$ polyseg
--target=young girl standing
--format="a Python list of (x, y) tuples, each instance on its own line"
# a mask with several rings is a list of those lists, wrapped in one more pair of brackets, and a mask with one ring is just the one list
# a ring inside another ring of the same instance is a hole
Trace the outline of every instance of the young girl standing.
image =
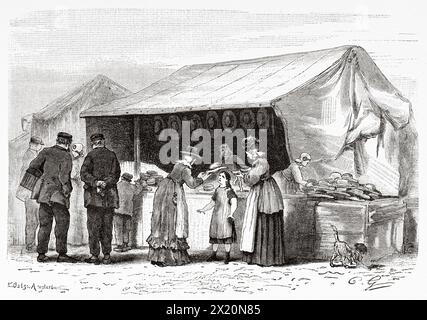
[(197, 212), (204, 213), (209, 210), (214, 209), (212, 215), (210, 227), (210, 241), (213, 251), (208, 261), (213, 261), (217, 260), (217, 252), (219, 244), (224, 244), (226, 253), (225, 254), (225, 259), (224, 263), (228, 264), (230, 260), (230, 256), (231, 244), (236, 241), (236, 232), (235, 232), (233, 215), (237, 208), (237, 196), (232, 188), (230, 183), (231, 177), (228, 171), (221, 171), (218, 176), (219, 187), (215, 191), (210, 202), (204, 207)]

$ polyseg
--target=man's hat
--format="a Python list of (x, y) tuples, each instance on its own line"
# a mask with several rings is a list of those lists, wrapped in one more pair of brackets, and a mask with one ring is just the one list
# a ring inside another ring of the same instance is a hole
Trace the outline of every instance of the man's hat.
[(44, 145), (43, 140), (40, 138), (36, 136), (32, 136), (30, 139), (30, 143), (38, 144), (40, 145)]
[(90, 137), (90, 140), (93, 142), (99, 140), (105, 140), (104, 135), (101, 133), (94, 133), (96, 134), (92, 134)]
[(72, 135), (68, 133), (64, 132), (59, 132), (57, 136), (58, 138), (62, 138), (70, 140), (72, 140)]
[(123, 173), (121, 177), (125, 180), (130, 181), (133, 179), (133, 175), (129, 173)]

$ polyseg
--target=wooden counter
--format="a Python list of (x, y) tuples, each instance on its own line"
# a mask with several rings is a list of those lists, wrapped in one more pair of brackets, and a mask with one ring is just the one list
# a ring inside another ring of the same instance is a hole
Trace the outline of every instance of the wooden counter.
[(351, 247), (356, 243), (363, 243), (367, 246), (369, 255), (371, 259), (376, 259), (397, 252), (402, 252), (403, 244), (403, 225), (406, 206), (403, 202), (396, 198), (386, 198), (380, 200), (359, 202), (349, 201), (323, 201), (318, 203), (315, 208), (315, 221), (316, 239), (314, 249), (314, 258), (324, 260), (330, 257), (331, 249), (335, 241), (331, 225), (335, 225), (338, 229), (340, 240), (346, 241)]
[[(286, 244), (285, 250), (287, 259), (318, 259), (322, 260), (329, 259), (333, 249), (334, 235), (331, 225), (335, 225), (338, 230), (340, 239), (347, 242), (351, 246), (358, 242), (366, 244), (372, 260), (394, 252), (401, 252), (403, 242), (403, 223), (406, 205), (397, 198), (389, 198), (380, 200), (359, 202), (353, 201), (327, 201), (308, 198), (302, 195), (283, 195), (284, 201), (285, 240)], [(211, 217), (211, 212), (204, 214), (197, 213), (197, 209), (201, 208), (209, 202), (213, 192), (198, 192), (187, 188), (186, 195), (189, 211), (189, 235), (187, 240), (192, 250), (201, 250), (210, 248), (209, 239), (209, 229)], [(152, 207), (154, 192), (143, 192), (141, 211), (134, 219), (135, 223), (134, 240), (138, 246), (147, 246), (146, 239), (150, 235)], [(235, 221), (238, 240), (233, 246), (232, 256), (236, 258), (241, 256), (239, 249), (241, 232), (247, 192), (237, 192), (238, 198), (238, 208), (235, 214)]]

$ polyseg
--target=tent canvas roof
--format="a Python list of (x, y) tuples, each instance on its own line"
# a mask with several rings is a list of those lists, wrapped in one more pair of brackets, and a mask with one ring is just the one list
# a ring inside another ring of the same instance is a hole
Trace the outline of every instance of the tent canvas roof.
[(206, 64), (200, 64), (185, 66), (169, 76), (156, 82), (133, 95), (110, 103), (106, 105), (93, 107), (83, 112), (81, 117), (96, 116), (107, 116), (166, 113), (194, 110), (219, 109), (233, 107), (237, 108), (249, 105), (257, 106), (262, 105), (269, 105), (270, 101), (294, 89), (316, 76), (342, 58), (343, 54), (352, 46), (342, 46), (336, 48), (252, 59), (248, 60), (230, 61)]
[(334, 48), (251, 59), (204, 64), (188, 65), (132, 95), (111, 102), (106, 104), (92, 107), (82, 112), (81, 117), (117, 116), (170, 113), (214, 109), (258, 107), (270, 106), (272, 101), (279, 99), (316, 81), (322, 74), (334, 72), (338, 73), (342, 65), (357, 57), (357, 66), (373, 99), (378, 103), (378, 107), (385, 112), (385, 116), (395, 128), (400, 128), (408, 123), (410, 103), (386, 78), (363, 48), (356, 46), (341, 46)]
[[(330, 171), (347, 171), (361, 177), (365, 175), (369, 181), (383, 179), (383, 185), (394, 194), (397, 190), (395, 186), (398, 181), (398, 164), (392, 162), (397, 151), (398, 129), (402, 129), (410, 123), (411, 104), (387, 79), (366, 51), (358, 46), (342, 46), (329, 49), (244, 60), (192, 65), (187, 66), (134, 94), (107, 104), (92, 107), (82, 112), (80, 117), (100, 117), (155, 114), (255, 107), (272, 107), (275, 113), (285, 124), (288, 153), (292, 157), (309, 150), (316, 161), (312, 161), (311, 168), (313, 172), (312, 176), (323, 177)], [(399, 161), (404, 161), (405, 154), (399, 154)], [(377, 163), (384, 165), (386, 169), (375, 167)], [(384, 173), (378, 179), (379, 171)]]

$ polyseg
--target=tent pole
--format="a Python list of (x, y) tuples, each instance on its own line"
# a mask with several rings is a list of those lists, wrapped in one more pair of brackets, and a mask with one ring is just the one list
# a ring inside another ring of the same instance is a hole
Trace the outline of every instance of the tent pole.
[(140, 129), (141, 125), (140, 124), (140, 120), (141, 120), (139, 116), (134, 116), (134, 175), (135, 179), (138, 179), (140, 173), (141, 159), (140, 154), (141, 156), (141, 144)]

